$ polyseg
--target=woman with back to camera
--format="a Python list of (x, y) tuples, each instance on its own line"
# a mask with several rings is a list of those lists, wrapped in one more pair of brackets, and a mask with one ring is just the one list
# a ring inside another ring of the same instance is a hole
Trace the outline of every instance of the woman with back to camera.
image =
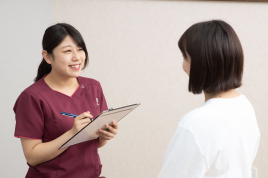
[[(82, 69), (84, 69), (88, 63), (88, 53), (83, 39), (81, 35), (75, 28), (68, 24), (63, 23), (59, 23), (46, 29), (43, 39), (43, 52), (42, 50), (43, 59), (38, 69), (38, 73), (34, 84), (29, 87), (22, 92), (15, 103), (14, 110), (16, 117), (15, 137), (19, 137), (21, 140), (23, 151), (29, 167), (26, 178), (99, 178), (101, 171), (101, 165), (97, 149), (107, 144), (105, 143), (116, 135), (118, 127), (117, 123), (113, 122), (112, 126), (106, 125), (108, 131), (100, 129), (97, 133), (100, 136), (96, 139), (74, 145), (67, 148), (57, 149), (62, 145), (88, 123), (104, 110), (107, 110), (107, 106), (100, 83), (96, 80), (79, 76)], [(78, 115), (75, 119), (61, 115), (62, 111)]]
[(254, 110), (251, 104), (244, 95), (235, 90), (242, 85), (243, 61), (244, 60), (242, 47), (238, 38), (235, 32), (230, 25), (223, 21), (219, 20), (213, 20), (195, 24), (188, 28), (181, 37), (178, 44), (183, 56), (183, 70), (189, 75), (189, 92), (196, 94), (204, 93), (205, 97), (205, 103), (183, 116), (168, 147), (162, 168), (157, 178), (251, 178), (251, 167), (259, 146), (260, 134)]

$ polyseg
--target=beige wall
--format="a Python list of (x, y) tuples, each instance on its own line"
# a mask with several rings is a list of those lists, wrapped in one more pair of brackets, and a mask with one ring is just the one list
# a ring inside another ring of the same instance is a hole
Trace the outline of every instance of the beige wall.
[(81, 75), (94, 78), (101, 82), (109, 107), (132, 103), (141, 102), (141, 106), (119, 123), (119, 134), (104, 147), (99, 150), (103, 165), (103, 174), (110, 178), (151, 178), (156, 177), (161, 167), (166, 149), (181, 117), (204, 102), (204, 97), (200, 95), (196, 96), (187, 91), (188, 78), (181, 68), (182, 62), (182, 56), (177, 46), (178, 39), (187, 28), (194, 23), (206, 20), (219, 19), (227, 21), (236, 31), (243, 45), (245, 56), (245, 62), (243, 86), (239, 91), (248, 97), (255, 109), (262, 137), (257, 157), (254, 163), (258, 170), (258, 178), (266, 178), (268, 174), (268, 133), (267, 112), (268, 104), (267, 100), (268, 56), (267, 50), (268, 38), (268, 3), (254, 3), (181, 1), (131, 1), (101, 0), (64, 0), (53, 0), (53, 22), (69, 22), (82, 33), (88, 48), (90, 61), (89, 66)]

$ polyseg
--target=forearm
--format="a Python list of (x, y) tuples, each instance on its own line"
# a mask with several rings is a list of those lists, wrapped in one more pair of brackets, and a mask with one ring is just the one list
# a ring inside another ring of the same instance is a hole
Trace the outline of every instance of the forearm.
[(107, 142), (108, 141), (100, 138), (102, 137), (97, 138), (99, 139), (98, 146), (98, 148), (100, 148), (104, 146)]
[(48, 161), (53, 159), (59, 155), (67, 149), (68, 148), (63, 148), (59, 150), (59, 147), (63, 144), (70, 138), (73, 136), (72, 132), (70, 131), (68, 131), (59, 137), (49, 142), (44, 143), (40, 143), (34, 146), (29, 153), (28, 153), (26, 157), (28, 164), (31, 164), (29, 165), (34, 166)]

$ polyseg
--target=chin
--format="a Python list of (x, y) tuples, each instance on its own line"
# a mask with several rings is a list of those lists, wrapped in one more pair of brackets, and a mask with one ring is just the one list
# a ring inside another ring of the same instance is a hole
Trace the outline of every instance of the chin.
[(73, 78), (78, 78), (76, 77), (80, 76), (80, 71), (79, 73), (71, 74), (68, 75), (68, 77)]

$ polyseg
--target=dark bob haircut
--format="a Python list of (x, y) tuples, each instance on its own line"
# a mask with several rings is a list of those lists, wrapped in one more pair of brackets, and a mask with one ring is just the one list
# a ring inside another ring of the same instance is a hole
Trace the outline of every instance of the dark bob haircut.
[(240, 87), (242, 84), (242, 80), (244, 59), (243, 50), (239, 38), (231, 26), (225, 22), (220, 20), (212, 20), (194, 24), (186, 30), (179, 40), (178, 44), (185, 60), (188, 60), (186, 54), (190, 55), (191, 60), (188, 91), (198, 95), (203, 91), (207, 93), (217, 93)]
[[(83, 69), (87, 66), (88, 62), (88, 54), (86, 46), (84, 41), (81, 35), (78, 30), (77, 30), (72, 26), (68, 24), (64, 23), (58, 23), (47, 28), (45, 32), (43, 37), (42, 44), (43, 50), (46, 50), (49, 54), (53, 55), (53, 49), (59, 45), (65, 38), (65, 37), (69, 35), (77, 44), (78, 46), (82, 48), (85, 53), (85, 60)], [(43, 58), (39, 66), (36, 78), (35, 77), (34, 82), (38, 81), (40, 79), (45, 75), (51, 72), (52, 67)]]

